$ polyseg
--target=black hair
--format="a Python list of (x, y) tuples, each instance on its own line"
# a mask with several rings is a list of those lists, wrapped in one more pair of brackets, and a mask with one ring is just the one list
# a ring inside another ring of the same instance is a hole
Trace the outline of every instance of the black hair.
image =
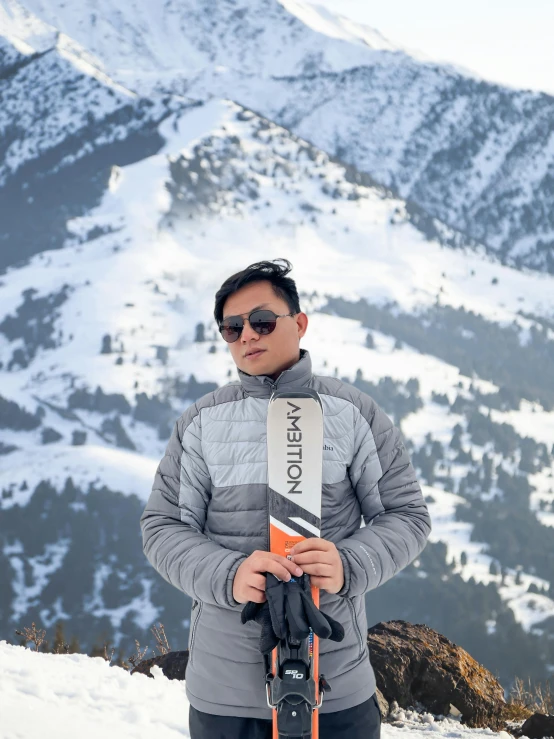
[(288, 260), (280, 258), (272, 261), (264, 261), (253, 263), (241, 271), (227, 278), (216, 293), (215, 300), (214, 316), (218, 325), (223, 321), (223, 310), (225, 302), (229, 296), (248, 284), (261, 281), (270, 281), (276, 296), (286, 301), (291, 313), (300, 313), (299, 298), (295, 282), (292, 278), (287, 276), (292, 269), (292, 265)]

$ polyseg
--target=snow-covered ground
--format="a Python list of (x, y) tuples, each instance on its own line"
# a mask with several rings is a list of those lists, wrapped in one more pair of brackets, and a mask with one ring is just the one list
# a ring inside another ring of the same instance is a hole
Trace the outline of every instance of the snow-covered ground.
[[(1, 698), (0, 731), (1, 739), (89, 739), (153, 739), (176, 739), (190, 736), (188, 725), (188, 702), (183, 681), (168, 680), (157, 666), (153, 669), (154, 679), (140, 674), (131, 675), (124, 669), (110, 665), (101, 657), (92, 658), (81, 654), (45, 654), (0, 641), (0, 694)], [(425, 712), (400, 709), (393, 714), (395, 725), (384, 723), (381, 730), (383, 739), (399, 739), (408, 735), (414, 739), (440, 735), (448, 739), (497, 736), (501, 739), (511, 739), (506, 731), (494, 733), (489, 729), (467, 729), (454, 717), (437, 717)]]

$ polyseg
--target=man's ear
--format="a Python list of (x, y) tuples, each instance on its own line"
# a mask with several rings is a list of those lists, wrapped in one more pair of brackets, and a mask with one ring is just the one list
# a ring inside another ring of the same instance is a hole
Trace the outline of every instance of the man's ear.
[(308, 325), (308, 317), (305, 313), (301, 312), (296, 315), (296, 320), (299, 340), (305, 335)]

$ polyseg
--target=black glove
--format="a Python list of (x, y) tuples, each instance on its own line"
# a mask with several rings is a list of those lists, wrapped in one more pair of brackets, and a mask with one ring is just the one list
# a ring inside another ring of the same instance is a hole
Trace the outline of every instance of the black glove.
[(248, 602), (243, 609), (241, 616), (242, 624), (253, 619), (262, 626), (259, 650), (264, 654), (268, 654), (276, 647), (281, 639), (291, 638), (299, 641), (308, 637), (311, 628), (317, 636), (339, 642), (344, 639), (344, 629), (342, 625), (316, 607), (312, 598), (308, 575), (304, 573), (301, 577), (292, 579), (287, 582), (279, 580), (271, 573), (266, 573), (266, 600), (263, 604)]

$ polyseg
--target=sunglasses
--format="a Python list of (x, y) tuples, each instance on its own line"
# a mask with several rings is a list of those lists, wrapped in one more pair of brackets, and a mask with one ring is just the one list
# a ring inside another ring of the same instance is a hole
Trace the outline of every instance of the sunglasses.
[[(248, 315), (247, 319), (252, 329), (259, 335), (267, 335), (271, 333), (275, 330), (278, 318), (285, 317), (294, 316), (295, 313), (276, 315), (273, 311), (264, 309), (258, 309), (253, 311)], [(240, 336), (244, 327), (245, 320), (241, 315), (227, 317), (219, 326), (219, 330), (224, 340), (228, 343), (234, 343)]]

